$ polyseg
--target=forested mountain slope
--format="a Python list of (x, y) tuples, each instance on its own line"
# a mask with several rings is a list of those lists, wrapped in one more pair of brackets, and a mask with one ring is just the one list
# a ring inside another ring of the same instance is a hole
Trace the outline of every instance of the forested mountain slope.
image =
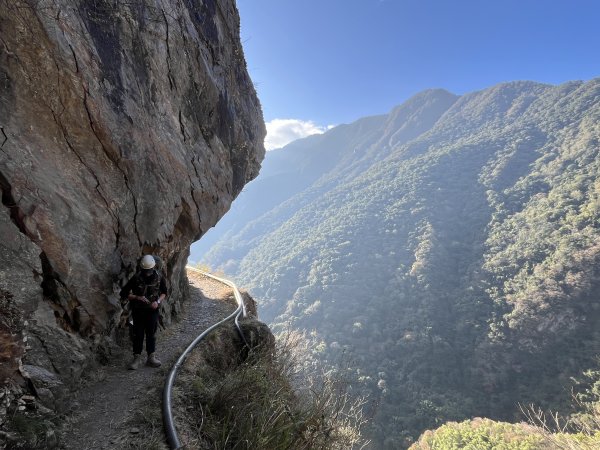
[[(322, 177), (332, 174), (339, 175), (340, 171), (350, 166), (365, 169), (375, 159), (382, 158), (391, 143), (405, 142), (432, 126), (456, 99), (454, 95), (442, 90), (430, 90), (417, 95), (387, 115), (375, 116), (363, 118), (350, 125), (341, 125), (322, 135), (314, 135), (291, 143), (284, 148), (269, 152), (261, 168), (261, 176), (250, 184), (240, 195), (238, 201), (233, 203), (231, 211), (219, 223), (217, 230), (212, 230), (192, 247), (192, 259), (203, 257), (204, 253), (212, 247), (212, 255), (205, 258), (220, 262), (232, 256), (239, 259), (241, 251), (246, 248), (245, 242), (252, 239), (257, 233), (252, 227), (248, 227), (236, 236), (246, 225), (306, 188)], [(263, 221), (258, 234), (264, 233), (263, 226), (273, 227), (271, 221)], [(387, 139), (382, 145), (376, 145)], [(229, 249), (235, 249), (232, 255)], [(232, 239), (237, 243), (232, 246)]]
[[(222, 266), (260, 300), (263, 319), (315, 331), (323, 343), (318, 349), (330, 361), (342, 353), (352, 356), (360, 380), (379, 400), (373, 432), (375, 448), (399, 448), (423, 431), (447, 420), (478, 416), (507, 420), (518, 417), (518, 402), (563, 409), (569, 404), (571, 378), (594, 365), (600, 350), (600, 155), (600, 79), (553, 86), (527, 82), (507, 83), (457, 98), (443, 91), (427, 91), (385, 116), (366, 119), (292, 145), (306, 168), (318, 168), (292, 189), (289, 197), (241, 228), (241, 224), (206, 255), (211, 265)], [(370, 125), (363, 133), (357, 128)]]

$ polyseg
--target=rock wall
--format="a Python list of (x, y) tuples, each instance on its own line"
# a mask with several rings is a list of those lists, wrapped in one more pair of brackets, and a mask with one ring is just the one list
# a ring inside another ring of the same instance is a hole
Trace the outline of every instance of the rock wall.
[(111, 345), (122, 309), (116, 292), (133, 273), (138, 257), (149, 251), (164, 259), (171, 293), (164, 309), (167, 322), (177, 314), (186, 295), (185, 265), (190, 244), (216, 223), (246, 183), (257, 175), (264, 155), (263, 141), (265, 132), (260, 105), (247, 71), (239, 38), (239, 19), (234, 0), (142, 0), (133, 2), (110, 0), (0, 0), (0, 188), (3, 196), (0, 211), (0, 329), (2, 377), (15, 379), (17, 368), (52, 405), (52, 393), (77, 380), (99, 350)]

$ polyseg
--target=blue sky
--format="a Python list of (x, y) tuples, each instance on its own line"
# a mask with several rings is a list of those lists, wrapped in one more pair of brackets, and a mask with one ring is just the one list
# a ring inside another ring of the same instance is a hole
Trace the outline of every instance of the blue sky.
[(241, 35), (249, 71), (258, 91), (271, 138), (278, 132), (301, 136), (322, 131), (329, 125), (347, 123), (367, 115), (384, 113), (423, 89), (441, 87), (458, 94), (480, 89), (502, 82), (523, 79), (554, 83), (600, 76), (600, 1), (580, 0), (453, 0), (236, 0), (241, 18)]

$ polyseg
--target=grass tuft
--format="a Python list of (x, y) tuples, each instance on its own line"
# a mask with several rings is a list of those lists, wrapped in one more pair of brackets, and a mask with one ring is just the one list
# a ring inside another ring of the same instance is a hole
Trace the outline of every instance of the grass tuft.
[[(206, 349), (190, 358), (179, 383), (180, 390), (177, 397), (177, 422), (186, 448), (241, 449), (344, 449), (359, 448), (365, 443), (359, 430), (365, 421), (362, 415), (363, 399), (353, 400), (348, 393), (348, 383), (334, 373), (315, 370), (305, 371), (303, 353), (309, 346), (304, 335), (289, 332), (279, 337), (274, 349), (259, 348), (252, 350), (245, 360), (226, 360)], [(222, 334), (215, 339), (223, 341), (227, 338)]]

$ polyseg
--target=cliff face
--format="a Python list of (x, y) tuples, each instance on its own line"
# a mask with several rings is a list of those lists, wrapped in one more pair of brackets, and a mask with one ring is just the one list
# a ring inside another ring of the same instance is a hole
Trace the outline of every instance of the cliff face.
[(20, 362), (24, 373), (52, 404), (54, 388), (77, 379), (95, 351), (109, 346), (122, 310), (116, 292), (131, 274), (141, 253), (150, 252), (163, 257), (171, 294), (164, 309), (167, 322), (179, 311), (187, 289), (184, 267), (191, 243), (217, 222), (246, 183), (257, 175), (264, 152), (262, 141), (265, 133), (260, 106), (247, 71), (239, 38), (239, 20), (234, 0), (146, 0), (142, 2), (118, 2), (107, 0), (58, 0), (37, 2), (0, 0), (0, 188), (3, 196), (0, 211), (0, 333), (3, 376), (13, 376)]

